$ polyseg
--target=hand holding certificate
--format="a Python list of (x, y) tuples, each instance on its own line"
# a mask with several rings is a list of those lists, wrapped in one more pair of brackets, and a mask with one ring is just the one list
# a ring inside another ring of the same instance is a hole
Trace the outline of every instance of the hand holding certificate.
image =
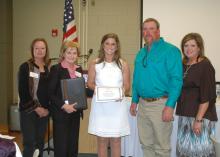
[(123, 91), (121, 87), (96, 87), (96, 101), (98, 102), (102, 102), (117, 101), (122, 99), (123, 97)]

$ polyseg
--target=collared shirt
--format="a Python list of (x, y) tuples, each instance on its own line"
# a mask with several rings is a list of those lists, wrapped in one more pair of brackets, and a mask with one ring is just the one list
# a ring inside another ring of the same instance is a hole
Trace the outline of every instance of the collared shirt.
[(145, 98), (158, 98), (164, 96), (169, 96), (165, 105), (174, 108), (177, 100), (180, 94), (181, 89), (183, 80), (182, 79), (183, 76), (182, 71), (182, 63), (181, 54), (179, 49), (173, 45), (164, 41), (162, 37), (160, 39), (156, 41), (151, 45), (151, 48), (149, 52), (147, 46), (141, 49), (138, 53), (135, 60), (134, 72), (133, 76), (132, 95), (132, 103), (138, 103), (140, 97)]

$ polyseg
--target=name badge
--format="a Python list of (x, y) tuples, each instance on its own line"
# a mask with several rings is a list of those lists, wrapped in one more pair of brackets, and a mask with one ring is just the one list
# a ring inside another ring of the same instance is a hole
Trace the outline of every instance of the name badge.
[(39, 78), (39, 74), (37, 73), (31, 72), (30, 71), (29, 76), (35, 78)]
[(75, 75), (78, 77), (82, 77), (82, 74), (79, 72), (75, 71)]
[(65, 104), (69, 104), (69, 101), (67, 100), (65, 100)]

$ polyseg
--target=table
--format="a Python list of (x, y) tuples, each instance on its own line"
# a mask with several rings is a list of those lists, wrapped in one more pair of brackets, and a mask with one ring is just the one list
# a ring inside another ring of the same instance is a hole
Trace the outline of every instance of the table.
[[(121, 142), (121, 156), (128, 157), (130, 156), (135, 157), (143, 157), (143, 153), (141, 147), (141, 145), (139, 141), (137, 125), (137, 118), (133, 116), (130, 115), (130, 112), (128, 115), (130, 125), (131, 133), (129, 136), (122, 137)], [(177, 138), (178, 120), (178, 116), (174, 116), (173, 128), (171, 136), (171, 148), (174, 148), (172, 149), (171, 150), (171, 157), (176, 157), (176, 142)], [(215, 137), (217, 141), (220, 141), (220, 101), (218, 101), (216, 106), (217, 110), (217, 114), (219, 118), (219, 120), (216, 124), (216, 133)], [(131, 102), (131, 97), (126, 97), (126, 102), (128, 109), (129, 110)]]
[[(129, 113), (128, 111), (128, 116), (130, 127), (130, 135), (121, 138), (121, 156), (128, 157), (132, 156), (133, 157), (141, 157), (143, 156), (143, 152), (142, 151), (141, 146), (138, 135), (137, 123), (137, 119), (136, 116), (131, 116), (130, 111)], [(131, 97), (126, 97), (126, 100), (125, 100), (129, 111), (131, 102)]]

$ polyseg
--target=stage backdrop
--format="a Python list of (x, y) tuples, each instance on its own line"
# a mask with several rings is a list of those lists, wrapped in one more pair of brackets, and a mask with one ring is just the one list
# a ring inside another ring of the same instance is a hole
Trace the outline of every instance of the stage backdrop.
[(220, 82), (220, 21), (220, 0), (153, 0), (155, 1), (147, 0), (142, 0), (143, 4), (143, 8), (142, 15), (143, 19), (150, 17), (156, 18), (160, 22), (161, 26), (161, 35), (168, 41), (174, 44), (180, 48), (180, 44), (181, 40), (186, 33), (195, 32), (200, 33), (204, 39), (205, 45), (205, 55), (210, 59), (214, 66), (216, 71), (216, 80)]

